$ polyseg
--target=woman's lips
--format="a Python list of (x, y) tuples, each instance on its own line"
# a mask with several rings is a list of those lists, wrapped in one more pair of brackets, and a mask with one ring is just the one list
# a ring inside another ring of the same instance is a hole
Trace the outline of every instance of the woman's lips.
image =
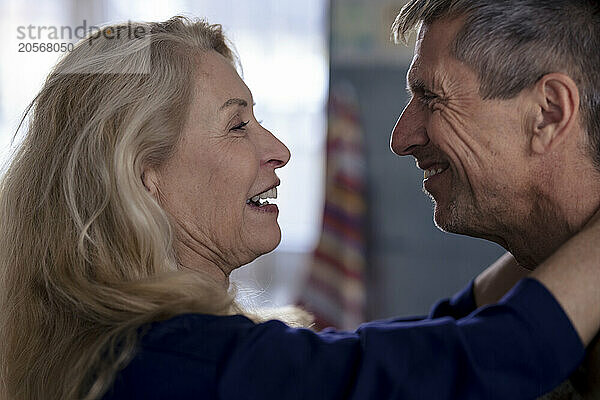
[(246, 204), (248, 205), (247, 206), (251, 208), (253, 211), (267, 213), (278, 213), (278, 208), (276, 204), (266, 204), (261, 206), (257, 206), (257, 205), (251, 202)]

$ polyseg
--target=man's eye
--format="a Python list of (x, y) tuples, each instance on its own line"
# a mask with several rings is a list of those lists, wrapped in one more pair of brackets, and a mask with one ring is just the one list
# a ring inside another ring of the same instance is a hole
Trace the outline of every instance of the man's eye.
[(431, 94), (424, 94), (420, 97), (420, 101), (425, 105), (428, 106), (432, 104), (437, 98), (438, 96)]
[(245, 131), (245, 126), (250, 122), (249, 120), (245, 122), (241, 122), (241, 123), (237, 125), (232, 128), (231, 127), (231, 131)]

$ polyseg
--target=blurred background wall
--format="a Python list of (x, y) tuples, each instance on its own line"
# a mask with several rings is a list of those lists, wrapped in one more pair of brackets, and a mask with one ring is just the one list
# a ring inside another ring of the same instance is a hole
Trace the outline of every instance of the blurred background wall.
[(321, 231), (325, 184), (327, 113), (327, 98), (330, 88), (341, 85), (352, 88), (358, 123), (364, 136), (366, 214), (364, 232), (366, 259), (360, 283), (364, 287), (365, 299), (363, 319), (425, 313), (437, 299), (451, 295), (504, 252), (498, 246), (484, 241), (442, 233), (432, 223), (432, 202), (421, 192), (422, 172), (416, 168), (413, 158), (398, 158), (389, 150), (389, 135), (407, 100), (405, 78), (413, 49), (390, 43), (389, 27), (404, 1), (376, 0), (187, 0), (172, 1), (58, 0), (40, 2), (32, 0), (0, 0), (0, 23), (5, 34), (0, 46), (0, 154), (3, 162), (9, 160), (11, 140), (22, 112), (38, 91), (60, 53), (18, 52), (25, 42), (73, 42), (78, 39), (19, 38), (17, 27), (40, 26), (88, 26), (131, 20), (164, 20), (176, 14), (208, 18), (211, 23), (221, 23), (236, 47), (242, 62), (244, 79), (254, 94), (258, 119), (288, 145), (292, 153), (292, 161), (278, 173), (282, 181), (279, 203), (283, 240), (278, 249), (235, 272), (231, 278), (240, 286), (240, 299), (265, 307), (293, 303), (308, 292), (306, 284)]

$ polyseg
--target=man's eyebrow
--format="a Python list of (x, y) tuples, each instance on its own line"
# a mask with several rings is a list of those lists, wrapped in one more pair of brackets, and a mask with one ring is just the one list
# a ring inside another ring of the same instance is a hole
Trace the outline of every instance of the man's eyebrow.
[(243, 107), (247, 107), (248, 105), (247, 101), (243, 99), (239, 98), (232, 98), (228, 100), (218, 109), (221, 111), (224, 109), (234, 105), (238, 105)]
[(421, 92), (430, 91), (429, 89), (423, 80), (419, 79), (409, 79), (411, 78), (407, 79), (407, 91), (410, 93), (414, 93)]

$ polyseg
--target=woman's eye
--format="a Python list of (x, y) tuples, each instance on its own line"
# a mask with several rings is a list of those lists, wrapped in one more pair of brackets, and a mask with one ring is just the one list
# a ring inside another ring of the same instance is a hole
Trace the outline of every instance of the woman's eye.
[(245, 122), (241, 122), (241, 123), (237, 125), (232, 128), (231, 127), (231, 131), (245, 131), (245, 126), (250, 122), (249, 120)]

